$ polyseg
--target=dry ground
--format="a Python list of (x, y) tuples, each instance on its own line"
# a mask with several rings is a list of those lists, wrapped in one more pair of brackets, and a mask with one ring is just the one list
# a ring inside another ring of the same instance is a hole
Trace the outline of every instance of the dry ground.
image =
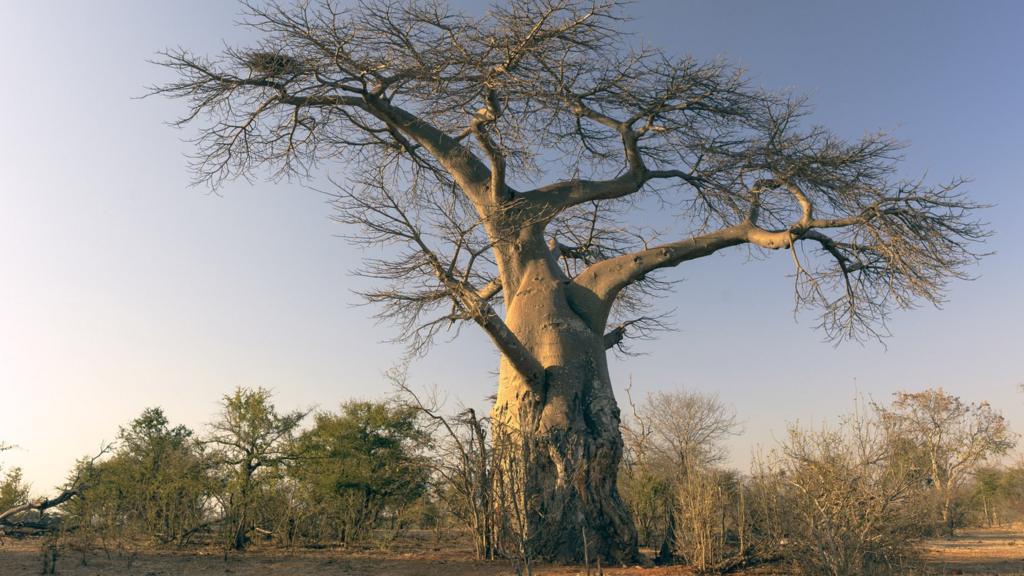
[(1024, 529), (1019, 527), (1014, 529), (1000, 529), (968, 530), (960, 532), (955, 540), (930, 540), (922, 544), (922, 555), (932, 574), (1024, 575)]
[[(273, 548), (255, 549), (242, 554), (225, 554), (221, 551), (205, 550), (172, 551), (132, 550), (111, 551), (109, 555), (102, 551), (86, 554), (84, 566), (81, 552), (65, 551), (59, 560), (57, 573), (69, 576), (283, 576), (299, 575), (346, 576), (368, 575), (395, 576), (493, 576), (514, 574), (512, 566), (504, 562), (479, 562), (471, 559), (471, 554), (460, 542), (451, 548), (422, 540), (397, 544), (388, 551), (367, 549), (355, 550), (303, 550), (287, 551)], [(955, 540), (931, 540), (922, 545), (928, 575), (972, 574), (979, 575), (1024, 575), (1024, 532), (1008, 530), (966, 531)], [(0, 576), (26, 576), (40, 574), (40, 541), (7, 539), (0, 546)], [(684, 567), (606, 567), (604, 573), (608, 575), (668, 576), (691, 574)], [(586, 574), (584, 567), (541, 566), (534, 572), (540, 576), (565, 576)], [(781, 567), (745, 572), (746, 576), (787, 573)]]

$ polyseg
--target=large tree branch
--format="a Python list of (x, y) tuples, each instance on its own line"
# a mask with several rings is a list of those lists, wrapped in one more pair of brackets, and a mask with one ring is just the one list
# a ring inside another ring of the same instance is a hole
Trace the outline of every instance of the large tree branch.
[(477, 297), (483, 301), (488, 301), (502, 291), (502, 284), (500, 278), (495, 278), (480, 288), (477, 292)]
[[(405, 190), (410, 218), (436, 250), (438, 273), (415, 246), (395, 259), (373, 265), (380, 277), (394, 280), (398, 288), (374, 301), (388, 302), (387, 317), (418, 323), (421, 312), (454, 303), (451, 315), (428, 324), (426, 341), (444, 321), (473, 318), (515, 356), (486, 307), (500, 284), (482, 286), (496, 274), (463, 264), (468, 227), (443, 221), (445, 210), (476, 223), (472, 245), (491, 251), (488, 262), (504, 276), (506, 301), (513, 301), (524, 261), (549, 256), (537, 247), (547, 237), (567, 240), (581, 249), (560, 250), (574, 296), (591, 298), (578, 307), (604, 323), (610, 303), (618, 297), (617, 313), (649, 293), (653, 278), (620, 296), (621, 290), (656, 270), (742, 243), (769, 249), (791, 248), (797, 267), (798, 303), (822, 305), (827, 326), (882, 324), (891, 307), (910, 307), (917, 297), (939, 303), (947, 278), (965, 277), (964, 267), (977, 259), (969, 245), (986, 234), (981, 224), (967, 219), (974, 206), (947, 186), (934, 190), (891, 182), (899, 146), (882, 133), (848, 144), (822, 128), (801, 129), (804, 101), (751, 88), (739, 72), (721, 63), (702, 64), (647, 48), (629, 49), (617, 28), (618, 2), (514, 2), (497, 5), (480, 19), (451, 13), (433, 4), (402, 6), (372, 2), (347, 12), (326, 4), (250, 6), (251, 25), (266, 36), (256, 50), (227, 50), (221, 64), (179, 51), (164, 56), (180, 79), (154, 91), (191, 102), (182, 125), (207, 112), (214, 122), (197, 137), (197, 179), (215, 182), (265, 166), (308, 174), (321, 159), (342, 157), (358, 162), (357, 183), (369, 169), (387, 169), (386, 187)], [(696, 237), (656, 246), (643, 222), (622, 216), (629, 203), (614, 200), (657, 194), (671, 186), (684, 192), (664, 198), (680, 220), (693, 222)], [(371, 230), (376, 243), (411, 243), (406, 227), (384, 222)], [(823, 251), (826, 263), (802, 262), (793, 244), (806, 240)], [(544, 178), (556, 155), (568, 168), (562, 181)], [(536, 179), (547, 184), (519, 194), (505, 183)], [(449, 189), (456, 202), (444, 207), (435, 200)], [(357, 207), (370, 218), (386, 218), (365, 205)], [(854, 294), (867, 314), (853, 310)], [(583, 218), (592, 203), (595, 219)]]
[[(230, 149), (237, 144), (244, 147), (240, 154), (250, 154), (247, 143), (237, 141), (247, 134), (248, 126), (276, 104), (300, 108), (359, 109), (384, 123), (391, 131), (396, 143), (407, 150), (411, 148), (396, 132), (410, 139), (436, 159), (474, 201), (482, 200), (480, 195), (491, 182), (491, 170), (456, 138), (448, 134), (422, 117), (392, 103), (384, 94), (388, 81), (370, 89), (364, 76), (344, 82), (328, 79), (316, 72), (297, 71), (293, 76), (284, 78), (266, 74), (246, 77), (218, 70), (211, 64), (184, 53), (164, 53), (167, 59), (163, 64), (182, 73), (183, 80), (155, 89), (151, 92), (190, 98), (193, 102), (191, 112), (179, 121), (179, 126), (189, 122), (205, 111), (211, 111), (236, 97), (247, 97), (244, 91), (270, 91), (246, 124), (241, 126), (223, 125), (227, 132), (219, 135), (228, 141), (223, 143)], [(282, 54), (252, 53), (249, 58), (292, 60)], [(369, 127), (356, 122), (356, 127), (365, 132), (372, 131)]]
[(508, 199), (510, 195), (507, 192), (505, 178), (507, 163), (505, 156), (488, 132), (488, 128), (501, 116), (502, 110), (497, 94), (494, 90), (488, 90), (485, 99), (485, 106), (475, 113), (470, 125), (470, 129), (490, 160), (490, 173), (489, 194), (492, 201), (497, 202)]
[(439, 256), (429, 245), (416, 224), (401, 205), (386, 187), (379, 188), (381, 205), (367, 204), (365, 200), (353, 197), (352, 201), (361, 205), (363, 209), (371, 211), (378, 218), (386, 221), (387, 225), (377, 224), (369, 220), (363, 220), (364, 225), (390, 229), (392, 235), (405, 238), (421, 255), (431, 273), (441, 285), (451, 299), (461, 310), (459, 317), (472, 320), (486, 332), (501, 352), (524, 377), (533, 384), (543, 383), (544, 368), (534, 356), (508, 327), (489, 302), (502, 288), (501, 279), (495, 279), (479, 290), (467, 279), (469, 274), (457, 274), (453, 266), (444, 264)]
[(614, 179), (599, 181), (573, 179), (548, 185), (523, 194), (527, 198), (544, 205), (550, 213), (552, 209), (559, 211), (574, 205), (589, 201), (619, 198), (639, 191), (647, 180), (647, 170), (638, 147), (638, 137), (630, 122), (624, 122), (605, 114), (586, 104), (576, 95), (566, 94), (564, 98), (566, 105), (578, 118), (585, 118), (611, 129), (618, 133), (622, 141), (627, 168), (624, 174)]
[(752, 227), (748, 224), (742, 224), (684, 240), (660, 245), (655, 247), (601, 261), (591, 265), (575, 278), (576, 283), (594, 295), (602, 303), (603, 313), (592, 319), (600, 326), (604, 325), (611, 303), (622, 289), (656, 269), (674, 266), (682, 262), (706, 256), (724, 248), (748, 242)]
[(534, 385), (540, 385), (544, 379), (544, 368), (536, 358), (507, 326), (488, 301), (480, 297), (480, 292), (467, 283), (449, 277), (441, 279), (452, 295), (469, 316), (487, 333), (498, 348), (522, 376)]
[[(702, 179), (691, 172), (677, 169), (649, 170), (639, 143), (641, 138), (652, 132), (660, 132), (662, 128), (654, 125), (654, 117), (671, 112), (685, 110), (697, 103), (691, 100), (669, 104), (666, 99), (634, 113), (627, 119), (621, 120), (588, 105), (580, 95), (566, 92), (561, 96), (565, 106), (578, 118), (586, 119), (615, 132), (622, 142), (622, 153), (626, 164), (624, 173), (618, 177), (606, 180), (571, 179), (547, 185), (523, 194), (558, 211), (585, 202), (620, 198), (639, 192), (647, 182), (656, 179), (668, 179), (677, 178), (694, 187), (700, 187)], [(637, 129), (636, 123), (646, 118), (648, 122)]]
[(694, 187), (699, 187), (702, 181), (699, 177), (681, 170), (649, 170), (643, 168), (628, 171), (618, 177), (606, 180), (571, 179), (554, 183), (521, 193), (520, 196), (548, 207), (550, 211), (557, 211), (588, 202), (622, 198), (638, 192), (649, 182), (656, 179), (678, 179)]
[(491, 172), (483, 162), (457, 140), (421, 118), (382, 99), (369, 99), (368, 104), (369, 112), (383, 121), (394, 125), (422, 146), (444, 166), (463, 190), (477, 203), (482, 202), (481, 194), (491, 185)]
[(87, 486), (82, 484), (64, 490), (58, 495), (52, 498), (43, 498), (10, 508), (0, 514), (0, 526), (16, 526), (20, 523), (13, 519), (19, 515), (31, 511), (43, 512), (48, 509), (59, 506), (75, 497), (80, 495), (82, 490)]
[(413, 140), (434, 157), (452, 176), (463, 190), (475, 200), (479, 200), (480, 193), (487, 187), (491, 186), (492, 173), (484, 163), (456, 139), (414, 114), (394, 105), (382, 98), (369, 94), (360, 97), (336, 95), (314, 96), (301, 96), (284, 94), (279, 101), (296, 106), (325, 107), (343, 106), (360, 108)]
[(597, 262), (588, 267), (575, 279), (576, 283), (595, 296), (601, 303), (602, 314), (596, 314), (594, 320), (603, 326), (612, 302), (625, 287), (644, 278), (648, 274), (658, 269), (676, 266), (683, 262), (707, 256), (722, 249), (743, 244), (750, 244), (767, 249), (791, 248), (794, 242), (801, 240), (812, 240), (819, 244), (836, 259), (846, 275), (862, 267), (859, 263), (853, 263), (841, 252), (833, 239), (814, 229), (819, 228), (839, 228), (868, 222), (873, 216), (885, 212), (873, 207), (860, 215), (837, 219), (808, 219), (806, 211), (798, 222), (788, 229), (768, 230), (758, 227), (753, 221), (757, 210), (751, 210), (751, 218), (742, 223), (688, 239), (664, 244)]
[(626, 354), (630, 353), (624, 342), (627, 338), (650, 339), (655, 332), (670, 330), (661, 317), (651, 317), (645, 316), (621, 322), (604, 334), (603, 341), (606, 350), (615, 347), (621, 352)]

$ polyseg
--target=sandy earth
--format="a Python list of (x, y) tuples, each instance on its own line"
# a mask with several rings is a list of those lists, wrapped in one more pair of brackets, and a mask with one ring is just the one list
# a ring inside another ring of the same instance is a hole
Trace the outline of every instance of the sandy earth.
[(922, 546), (922, 555), (933, 574), (1024, 575), (1024, 529), (999, 529), (964, 531), (954, 540), (933, 540), (925, 542)]
[[(67, 551), (59, 558), (57, 573), (72, 576), (249, 576), (321, 575), (326, 576), (380, 575), (385, 576), (432, 576), (511, 575), (515, 573), (509, 562), (476, 562), (462, 545), (453, 550), (433, 545), (417, 551), (333, 550), (305, 550), (255, 549), (242, 554), (225, 554), (220, 551), (112, 551), (109, 555), (102, 551), (87, 554), (83, 565), (81, 552)], [(939, 575), (971, 574), (980, 575), (1024, 575), (1024, 532), (1004, 530), (967, 531), (955, 540), (934, 540), (923, 543), (922, 548), (928, 574)], [(39, 574), (41, 566), (40, 545), (39, 541), (7, 539), (0, 546), (0, 576), (26, 576)], [(664, 576), (690, 574), (684, 567), (633, 567), (604, 568), (606, 575)], [(534, 572), (539, 576), (565, 576), (587, 574), (584, 567), (540, 566)], [(784, 574), (780, 569), (763, 569), (743, 574)]]
[[(140, 553), (135, 556), (113, 554), (108, 559), (104, 553), (88, 555), (86, 566), (81, 564), (81, 554), (73, 552), (59, 558), (57, 573), (72, 576), (170, 576), (185, 575), (205, 576), (244, 575), (275, 576), (298, 575), (349, 576), (433, 576), (508, 575), (515, 574), (511, 564), (504, 562), (482, 562), (469, 559), (463, 550), (453, 553), (440, 552), (395, 554), (387, 552), (371, 553), (351, 553), (340, 551), (298, 551), (290, 553), (279, 551), (260, 550), (226, 556), (222, 553), (154, 551)], [(25, 576), (39, 574), (41, 563), (38, 542), (8, 542), (0, 548), (0, 576)], [(650, 568), (633, 567), (608, 569), (603, 572), (608, 575), (644, 574), (650, 576), (665, 576), (691, 573), (679, 568)], [(579, 567), (539, 567), (535, 572), (538, 576), (575, 575), (587, 572)]]

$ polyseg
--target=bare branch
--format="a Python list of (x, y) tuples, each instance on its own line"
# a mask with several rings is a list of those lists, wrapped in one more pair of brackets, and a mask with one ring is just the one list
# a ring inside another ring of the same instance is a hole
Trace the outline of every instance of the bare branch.
[(644, 316), (619, 323), (610, 330), (604, 334), (604, 343), (605, 349), (617, 348), (618, 353), (631, 354), (630, 349), (625, 345), (626, 339), (636, 339), (645, 340), (652, 339), (655, 333), (666, 331), (671, 329), (665, 320), (667, 313), (659, 316), (650, 317)]
[[(360, 174), (387, 173), (415, 234), (389, 216), (392, 206), (341, 205), (371, 216), (373, 243), (403, 245), (410, 251), (370, 263), (371, 272), (396, 283), (368, 297), (400, 324), (403, 338), (420, 351), (441, 331), (470, 319), (500, 334), (501, 325), (467, 311), (483, 304), (513, 303), (530, 262), (553, 257), (544, 247), (553, 237), (560, 271), (576, 284), (567, 289), (585, 300), (573, 304), (589, 311), (591, 327), (599, 338), (613, 305), (630, 312), (670, 285), (649, 274), (736, 244), (791, 251), (797, 271), (797, 306), (821, 309), (820, 324), (832, 339), (880, 335), (890, 311), (922, 300), (940, 303), (948, 280), (962, 277), (979, 256), (972, 247), (988, 233), (971, 215), (979, 206), (958, 193), (959, 181), (936, 187), (893, 180), (901, 145), (882, 133), (849, 142), (805, 121), (809, 111), (802, 98), (756, 90), (738, 70), (719, 61), (705, 62), (629, 45), (618, 28), (624, 10), (619, 2), (512, 0), (476, 17), (455, 13), (439, 2), (376, 2), (345, 10), (331, 3), (246, 3), (245, 25), (263, 35), (254, 47), (229, 49), (213, 60), (180, 49), (165, 51), (161, 62), (178, 76), (152, 92), (186, 100), (188, 108), (178, 125), (199, 125), (193, 167), (197, 181), (213, 184), (267, 167), (275, 177), (308, 176), (325, 158), (360, 167), (349, 176), (361, 187)], [(673, 215), (688, 227), (660, 240), (631, 212), (650, 207)], [(799, 243), (814, 249), (809, 254), (796, 250)]]
[(42, 513), (49, 509), (57, 507), (80, 495), (89, 485), (89, 473), (96, 462), (111, 450), (112, 445), (108, 444), (101, 447), (99, 452), (87, 460), (82, 461), (76, 470), (75, 476), (65, 484), (58, 495), (51, 498), (43, 497), (11, 508), (5, 511), (0, 511), (0, 527), (18, 527), (24, 525), (24, 521), (18, 519), (19, 516), (32, 511)]

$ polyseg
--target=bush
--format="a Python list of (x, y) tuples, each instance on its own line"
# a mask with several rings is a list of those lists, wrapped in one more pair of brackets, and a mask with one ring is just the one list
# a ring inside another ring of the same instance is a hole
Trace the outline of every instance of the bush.
[(16, 506), (22, 505), (28, 501), (30, 491), (29, 487), (23, 480), (22, 472), (20, 468), (15, 467), (7, 471), (0, 483), (0, 513)]
[(743, 487), (738, 475), (716, 469), (697, 469), (690, 472), (678, 480), (674, 516), (674, 554), (698, 571), (720, 570), (739, 562), (744, 553), (746, 522), (742, 492)]
[(783, 536), (778, 542), (785, 556), (805, 573), (845, 576), (902, 573), (913, 560), (913, 534), (919, 534), (922, 522), (913, 505), (916, 496), (926, 485), (919, 469), (905, 465), (893, 452), (876, 418), (856, 414), (843, 420), (838, 427), (809, 430), (792, 426), (782, 446), (757, 465), (762, 486), (774, 487), (779, 493), (768, 496), (783, 504), (775, 510)]
[(149, 408), (119, 432), (117, 448), (109, 459), (101, 462), (84, 462), (79, 466), (87, 466), (89, 481), (81, 499), (72, 502), (68, 507), (67, 521), (76, 529), (91, 531), (103, 540), (143, 539), (160, 544), (175, 543), (183, 545), (208, 518), (211, 512), (213, 484), (207, 462), (200, 446), (192, 440), (192, 431), (182, 426), (172, 427), (160, 408)]
[(393, 529), (402, 527), (407, 510), (425, 493), (430, 473), (426, 458), (418, 452), (427, 440), (425, 432), (418, 425), (416, 412), (410, 408), (370, 402), (348, 402), (341, 407), (340, 413), (320, 413), (316, 415), (314, 426), (298, 438), (295, 452), (302, 455), (289, 472), (297, 483), (296, 494), (303, 498), (300, 508), (317, 513), (307, 515), (301, 531), (308, 537), (318, 540), (329, 534), (345, 543), (363, 538), (383, 522)]

